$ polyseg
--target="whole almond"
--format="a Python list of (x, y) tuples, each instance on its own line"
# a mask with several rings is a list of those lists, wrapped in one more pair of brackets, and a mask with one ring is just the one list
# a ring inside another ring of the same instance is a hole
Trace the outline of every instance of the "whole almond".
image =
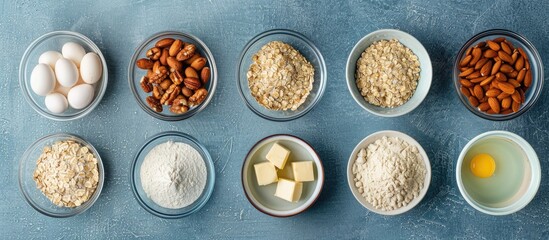
[(485, 64), (484, 64), (480, 70), (481, 76), (486, 76), (490, 75), (492, 68), (493, 64), (492, 66), (492, 61), (489, 61)]
[(525, 73), (524, 81), (523, 83), (525, 87), (530, 87), (530, 86), (532, 82), (532, 77), (531, 70), (527, 70), (526, 75)]
[(480, 86), (486, 86), (492, 82), (492, 81), (495, 77), (496, 76), (491, 76), (487, 78), (480, 83)]
[(524, 66), (524, 58), (520, 57), (520, 59), (519, 57), (515, 63), (515, 70), (520, 71)]
[(202, 57), (199, 53), (195, 52), (195, 54), (190, 58), (184, 61), (185, 63), (189, 65), (197, 59), (201, 57)]
[(174, 41), (174, 39), (172, 38), (164, 38), (160, 40), (155, 44), (155, 47), (162, 48), (169, 47)]
[(509, 79), (507, 82), (510, 84), (511, 84), (516, 88), (520, 87), (521, 85), (517, 80), (513, 79)]
[(520, 70), (517, 76), (516, 80), (520, 83), (523, 81), (526, 74), (526, 69), (524, 68)]
[(484, 111), (486, 111), (491, 108), (488, 102), (483, 102), (478, 105), (479, 110)]
[(172, 84), (172, 80), (168, 79), (163, 80), (160, 84), (159, 83), (160, 87), (164, 90), (167, 90)]
[(183, 63), (182, 63), (179, 61), (174, 57), (171, 56), (167, 58), (167, 62), (168, 66), (175, 71), (182, 71), (183, 67)]
[(505, 99), (501, 100), (501, 105), (502, 109), (506, 109), (510, 108), (512, 103), (512, 99), (510, 97), (506, 97), (508, 98), (503, 98)]
[(167, 59), (169, 55), (169, 53), (168, 49), (164, 48), (162, 51), (162, 53), (159, 59), (160, 63), (163, 65), (167, 65)]
[(484, 92), (481, 86), (479, 85), (475, 85), (474, 88), (474, 94), (477, 99), (482, 99), (484, 96)]
[(507, 82), (499, 82), (498, 85), (499, 89), (504, 92), (509, 94), (513, 94), (515, 91), (515, 87), (511, 84)]
[(154, 63), (152, 60), (146, 58), (142, 58), (136, 61), (136, 63), (137, 67), (141, 69), (151, 69), (153, 67)]
[(466, 76), (467, 79), (471, 79), (480, 77), (481, 76), (480, 71), (476, 71)]
[(465, 66), (469, 63), (472, 58), (472, 56), (470, 55), (468, 55), (462, 59), (459, 64), (460, 67), (464, 67)]
[(494, 39), (491, 41), (498, 43), (500, 43), (504, 41), (505, 39), (505, 37), (499, 37)]
[(195, 69), (191, 67), (187, 67), (185, 70), (185, 76), (188, 77), (195, 78), (199, 78), (199, 76)]
[(180, 51), (183, 46), (183, 42), (181, 40), (177, 39), (171, 45), (169, 49), (169, 54), (171, 57), (175, 57)]
[(520, 108), (520, 104), (519, 102), (513, 101), (512, 104), (512, 111), (514, 112), (518, 112), (518, 111)]
[(498, 53), (498, 57), (502, 60), (509, 63), (512, 62), (512, 58), (509, 54), (502, 50), (501, 50), (496, 53)]
[(506, 75), (500, 72), (498, 72), (497, 74), (496, 72), (495, 79), (497, 81), (507, 81), (507, 79)]
[(206, 60), (207, 62), (206, 58), (202, 57), (200, 58), (199, 58), (192, 62), (190, 66), (194, 68), (195, 70), (200, 71), (206, 64)]
[(500, 45), (497, 43), (489, 40), (485, 42), (487, 43), (487, 44), (490, 49), (495, 51), (499, 51), (500, 49)]
[(496, 51), (489, 49), (485, 51), (483, 55), (484, 57), (489, 58), (494, 58), (498, 56), (498, 55), (497, 51)]
[(493, 65), (491, 72), (491, 75), (495, 75), (499, 70), (501, 66), (502, 62), (503, 61), (496, 61)]
[(473, 83), (472, 83), (468, 80), (464, 79), (460, 79), (460, 81), (461, 85), (466, 87), (469, 88), (473, 87)]
[(506, 74), (508, 78), (516, 78), (518, 75), (518, 71), (515, 71), (514, 68), (511, 72), (507, 73)]
[(501, 101), (503, 99), (511, 96), (512, 95), (507, 93), (503, 92), (499, 94), (496, 98)]
[(489, 59), (488, 58), (484, 58), (484, 57), (480, 59), (475, 65), (474, 69), (477, 70), (481, 69), (484, 65), (485, 64), (487, 63)]
[(498, 114), (499, 113), (501, 109), (500, 107), (500, 103), (496, 98), (490, 97), (489, 99), (488, 97), (488, 102), (490, 106), (490, 107), (494, 112), (494, 113)]
[(483, 77), (476, 78), (469, 80), (473, 83), (479, 83), (485, 80), (486, 78), (487, 80), (487, 76), (483, 76)]
[(185, 97), (189, 97), (193, 95), (193, 91), (187, 88), (188, 87), (183, 87), (181, 91), (182, 93)]
[(512, 51), (508, 44), (506, 42), (502, 42), (500, 43), (501, 47), (501, 51), (502, 50), (509, 55), (511, 55)]
[(515, 63), (518, 58), (519, 53), (518, 52), (517, 50), (514, 50), (513, 54), (511, 55), (512, 59), (512, 64), (516, 64)]
[(471, 53), (473, 57), (469, 63), (470, 66), (474, 66), (480, 59), (482, 54), (482, 52), (480, 48), (474, 48)]
[(183, 82), (185, 86), (191, 90), (196, 90), (200, 88), (202, 84), (200, 80), (197, 78), (192, 78), (186, 77)]
[(511, 65), (507, 64), (503, 64), (500, 68), (500, 72), (506, 73), (510, 73), (514, 71), (514, 69)]
[(468, 88), (467, 88), (463, 86), (462, 87), (461, 85), (460, 90), (464, 96), (465, 95), (467, 97), (471, 96), (471, 94)]
[(458, 76), (461, 77), (465, 77), (474, 72), (474, 68), (470, 68), (466, 70), (461, 72)]
[(472, 106), (476, 107), (480, 104), (479, 103), (478, 99), (474, 96), (470, 96), (469, 98), (468, 96), (468, 99)]
[(200, 77), (204, 85), (207, 84), (210, 78), (211, 74), (210, 68), (208, 67), (204, 67), (201, 72), (201, 73)]
[(488, 89), (490, 90), (486, 91), (485, 95), (488, 97), (493, 98), (497, 97), (501, 92), (501, 90), (497, 89)]

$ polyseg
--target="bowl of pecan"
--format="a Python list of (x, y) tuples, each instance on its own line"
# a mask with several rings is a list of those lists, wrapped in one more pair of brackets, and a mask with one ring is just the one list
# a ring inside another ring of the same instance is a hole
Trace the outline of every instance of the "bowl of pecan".
[(217, 84), (217, 71), (215, 61), (212, 54), (206, 45), (199, 39), (191, 34), (178, 32), (160, 32), (145, 40), (137, 49), (130, 62), (128, 76), (129, 85), (140, 107), (151, 116), (166, 121), (176, 121), (186, 119), (203, 110), (211, 100)]
[(512, 119), (521, 115), (531, 108), (540, 96), (543, 85), (543, 67), (539, 53), (530, 41), (523, 36), (511, 31), (499, 29), (494, 29), (482, 32), (474, 36), (464, 44), (458, 53), (455, 60), (453, 73), (454, 85), (461, 101), (467, 109), (476, 115), (485, 119), (499, 121)]

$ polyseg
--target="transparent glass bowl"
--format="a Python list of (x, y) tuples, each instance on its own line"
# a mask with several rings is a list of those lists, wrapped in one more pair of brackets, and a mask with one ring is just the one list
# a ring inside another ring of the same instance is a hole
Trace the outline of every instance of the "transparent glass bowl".
[[(172, 131), (169, 131), (160, 133), (149, 138), (138, 151), (131, 164), (130, 181), (133, 193), (139, 204), (147, 211), (156, 216), (169, 219), (172, 219), (184, 217), (196, 212), (202, 208), (207, 202), (213, 192), (215, 181), (215, 171), (213, 161), (209, 153), (205, 147), (193, 137), (184, 133)], [(188, 144), (199, 152), (205, 163), (207, 171), (207, 179), (205, 187), (199, 198), (193, 203), (186, 207), (178, 209), (171, 209), (162, 207), (152, 201), (143, 190), (140, 177), (141, 167), (146, 156), (154, 147), (168, 141), (179, 142)]]
[[(237, 85), (241, 96), (249, 109), (259, 116), (272, 121), (288, 121), (296, 119), (308, 113), (320, 100), (324, 92), (326, 85), (326, 78), (327, 74), (324, 60), (320, 52), (311, 41), (301, 34), (290, 30), (278, 29), (274, 29), (262, 33), (256, 36), (249, 41), (244, 48), (241, 54), (237, 69)], [(266, 44), (272, 41), (281, 41), (290, 45), (301, 53), (313, 66), (315, 70), (313, 87), (309, 95), (306, 100), (297, 110), (277, 111), (267, 109), (258, 103), (252, 95), (248, 86), (247, 72), (252, 62), (252, 56)]]
[[(217, 70), (215, 60), (209, 48), (198, 38), (188, 33), (169, 31), (156, 33), (142, 42), (133, 55), (130, 61), (128, 71), (128, 79), (130, 88), (139, 106), (148, 114), (158, 119), (166, 121), (177, 121), (187, 119), (201, 111), (207, 106), (213, 97), (217, 83)], [(152, 93), (146, 93), (141, 89), (140, 82), (141, 78), (146, 75), (147, 71), (136, 67), (136, 61), (142, 58), (146, 58), (146, 52), (155, 45), (157, 41), (164, 38), (170, 38), (179, 39), (185, 42), (192, 43), (197, 47), (196, 49), (201, 55), (207, 59), (207, 63), (205, 67), (209, 67), (211, 71), (210, 81), (204, 86), (208, 91), (208, 95), (204, 101), (198, 106), (190, 108), (188, 111), (182, 114), (173, 114), (165, 104), (163, 107), (163, 112), (157, 112), (152, 110), (146, 101), (146, 97), (150, 96)]]
[[(467, 41), (462, 47), (458, 53), (454, 63), (453, 74), (453, 80), (455, 88), (460, 100), (467, 109), (479, 117), (490, 120), (497, 121), (509, 120), (518, 117), (530, 109), (541, 95), (543, 84), (543, 66), (540, 55), (532, 43), (523, 36), (512, 31), (501, 29), (492, 29), (477, 34)], [(461, 93), (460, 89), (461, 85), (459, 81), (459, 63), (464, 56), (468, 48), (484, 41), (494, 39), (500, 37), (504, 37), (514, 45), (514, 47), (522, 47), (528, 56), (530, 62), (532, 74), (532, 84), (525, 94), (526, 99), (519, 110), (518, 112), (507, 114), (488, 114), (481, 111), (471, 105), (467, 97)]]
[[(87, 37), (79, 33), (68, 31), (55, 31), (46, 34), (33, 41), (26, 50), (21, 60), (19, 71), (19, 82), (23, 95), (32, 108), (41, 115), (47, 118), (58, 121), (68, 121), (81, 118), (93, 111), (99, 104), (106, 90), (108, 81), (108, 71), (105, 59), (99, 48)], [(93, 84), (95, 86), (94, 99), (88, 106), (82, 109), (74, 109), (70, 107), (64, 112), (59, 114), (50, 112), (45, 105), (45, 97), (35, 94), (31, 88), (30, 83), (30, 78), (33, 68), (38, 64), (38, 60), (41, 54), (47, 51), (56, 51), (61, 52), (62, 46), (68, 42), (74, 42), (79, 44), (88, 52), (94, 52), (100, 57), (103, 70), (101, 78), (97, 83)]]
[[(19, 171), (19, 186), (24, 198), (31, 207), (43, 214), (50, 217), (63, 218), (77, 215), (89, 209), (96, 201), (101, 193), (104, 182), (104, 169), (101, 157), (95, 148), (88, 142), (75, 135), (64, 133), (58, 133), (45, 136), (39, 139), (26, 149), (20, 160)], [(33, 176), (37, 160), (42, 153), (44, 147), (50, 146), (56, 142), (63, 140), (73, 140), (88, 148), (94, 155), (97, 159), (97, 164), (99, 175), (99, 182), (95, 191), (88, 201), (80, 206), (73, 208), (63, 207), (59, 207), (53, 204), (36, 186)]]

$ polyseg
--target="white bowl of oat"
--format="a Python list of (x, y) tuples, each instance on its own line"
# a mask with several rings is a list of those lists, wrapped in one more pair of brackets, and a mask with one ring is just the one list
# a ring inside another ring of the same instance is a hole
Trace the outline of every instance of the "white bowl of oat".
[(365, 208), (375, 213), (383, 215), (397, 215), (409, 211), (421, 202), (429, 187), (431, 179), (431, 168), (429, 159), (425, 151), (418, 142), (406, 134), (396, 131), (379, 131), (364, 138), (354, 149), (349, 159), (347, 167), (347, 178), (350, 189), (357, 201)]
[(346, 66), (346, 78), (348, 88), (356, 102), (363, 108), (373, 114), (384, 117), (397, 117), (410, 112), (420, 105), (428, 93), (432, 79), (432, 67), (429, 55), (421, 43), (410, 34), (394, 29), (383, 29), (372, 32), (361, 39), (353, 48), (348, 58)]

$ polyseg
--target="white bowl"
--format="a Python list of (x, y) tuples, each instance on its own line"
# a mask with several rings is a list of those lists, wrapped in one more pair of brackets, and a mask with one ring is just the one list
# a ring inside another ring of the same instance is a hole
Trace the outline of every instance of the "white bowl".
[[(460, 153), (456, 166), (456, 179), (459, 190), (464, 199), (474, 208), (481, 212), (491, 215), (507, 215), (518, 211), (525, 207), (534, 197), (539, 189), (541, 178), (541, 169), (538, 157), (535, 151), (529, 143), (521, 137), (513, 133), (505, 131), (489, 131), (477, 136), (468, 142)], [(512, 199), (504, 204), (504, 206), (496, 207), (487, 206), (476, 201), (472, 196), (468, 194), (466, 187), (463, 182), (461, 169), (467, 153), (474, 145), (489, 137), (500, 137), (515, 143), (522, 150), (525, 157), (526, 165), (522, 184), (518, 191)]]
[[(432, 79), (432, 67), (430, 58), (428, 53), (421, 43), (410, 34), (394, 29), (382, 29), (373, 32), (362, 38), (353, 48), (348, 58), (346, 66), (346, 79), (348, 88), (355, 101), (363, 108), (373, 114), (384, 117), (395, 117), (403, 115), (410, 112), (420, 105), (429, 91)], [(355, 79), (356, 67), (356, 63), (365, 49), (375, 42), (383, 39), (387, 40), (396, 39), (405, 46), (409, 48), (419, 59), (421, 71), (416, 90), (411, 98), (404, 104), (400, 106), (392, 108), (384, 108), (368, 103), (360, 93), (357, 87)]]
[[(375, 213), (383, 215), (396, 215), (404, 213), (415, 207), (424, 197), (429, 187), (431, 180), (431, 167), (429, 159), (425, 151), (417, 141), (411, 137), (401, 132), (395, 131), (387, 130), (373, 133), (365, 138), (357, 144), (349, 158), (347, 169), (347, 178), (348, 184), (356, 200), (365, 208)], [(383, 136), (392, 137), (397, 137), (412, 145), (416, 146), (424, 161), (426, 172), (424, 183), (419, 195), (415, 198), (406, 206), (390, 211), (384, 211), (376, 208), (371, 204), (359, 193), (354, 181), (354, 176), (352, 172), (352, 167), (356, 159), (358, 153), (362, 148), (366, 148), (370, 144), (383, 137)]]
[[(248, 200), (256, 209), (268, 215), (279, 217), (289, 217), (303, 212), (309, 208), (318, 198), (323, 186), (324, 180), (324, 172), (321, 160), (318, 155), (308, 143), (301, 139), (291, 135), (280, 134), (269, 136), (257, 142), (250, 150), (245, 158), (241, 173), (243, 189)], [(258, 186), (253, 165), (257, 163), (266, 161), (265, 156), (275, 142), (279, 143), (291, 151), (290, 158), (286, 164), (296, 161), (314, 161), (315, 181), (311, 182), (304, 182), (301, 199), (297, 202), (289, 202), (274, 196), (277, 184), (275, 183), (265, 186)]]

